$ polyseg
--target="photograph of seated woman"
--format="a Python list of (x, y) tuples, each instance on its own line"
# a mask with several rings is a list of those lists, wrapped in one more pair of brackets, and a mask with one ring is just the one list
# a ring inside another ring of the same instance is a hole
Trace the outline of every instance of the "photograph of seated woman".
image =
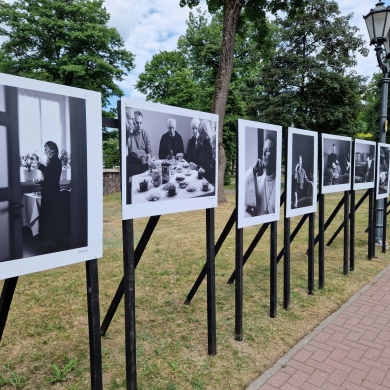
[(198, 130), (198, 134), (197, 143), (194, 151), (191, 157), (188, 161), (190, 165), (190, 169), (194, 169), (199, 172), (203, 172), (205, 177), (211, 184), (215, 185), (215, 160), (213, 156), (213, 149), (211, 143), (211, 128), (210, 124), (208, 120), (203, 120), (199, 123)]
[(378, 182), (379, 191), (377, 192), (380, 194), (386, 194), (388, 191), (388, 176), (389, 172), (388, 165), (388, 152), (385, 147), (380, 146), (380, 159), (379, 163), (380, 163), (379, 169)]
[(253, 166), (246, 171), (245, 176), (245, 202), (246, 212), (252, 217), (275, 213), (275, 188), (276, 166), (276, 140), (269, 134), (268, 134), (264, 143), (262, 155), (263, 159), (257, 159)]
[(63, 206), (61, 201), (60, 190), (60, 179), (62, 168), (62, 164), (58, 156), (59, 151), (55, 142), (47, 141), (44, 146), (44, 150), (47, 160), (44, 165), (36, 154), (34, 156), (37, 162), (37, 169), (41, 171), (43, 175), (43, 179), (35, 182), (41, 186), (41, 194), (42, 198), (39, 219), (40, 227), (39, 231), (44, 253), (50, 253), (66, 249), (66, 240), (64, 228), (64, 218), (70, 217), (62, 215)]
[[(350, 177), (350, 141), (327, 138), (329, 139), (324, 139), (324, 150), (323, 154), (324, 158), (323, 181), (324, 186), (336, 185), (349, 183)], [(330, 146), (332, 151), (329, 152)]]
[(312, 206), (313, 202), (313, 182), (309, 179), (303, 166), (303, 162), (301, 154), (299, 155), (295, 167), (292, 180), (292, 208), (296, 208)]

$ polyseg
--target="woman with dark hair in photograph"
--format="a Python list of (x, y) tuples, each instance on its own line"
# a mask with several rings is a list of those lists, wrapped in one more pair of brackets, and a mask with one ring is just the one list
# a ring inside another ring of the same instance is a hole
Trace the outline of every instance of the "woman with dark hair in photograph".
[[(44, 146), (44, 152), (47, 157), (47, 161), (45, 165), (39, 161), (39, 157), (35, 154), (35, 157), (37, 161), (37, 167), (43, 174), (43, 180), (37, 181), (41, 186), (41, 193), (42, 199), (40, 211), (39, 222), (40, 226), (39, 230), (42, 238), (47, 241), (48, 246), (46, 249), (47, 252), (53, 252), (61, 249), (62, 241), (60, 227), (63, 222), (60, 217), (61, 204), (60, 203), (60, 177), (62, 169), (62, 164), (58, 156), (59, 151), (55, 142), (47, 141)], [(50, 246), (49, 240), (54, 241)]]
[(210, 183), (215, 184), (215, 160), (213, 157), (213, 149), (211, 143), (211, 127), (209, 121), (203, 119), (198, 126), (198, 132), (197, 145), (193, 154), (193, 158), (190, 162), (190, 168), (204, 173), (204, 176)]

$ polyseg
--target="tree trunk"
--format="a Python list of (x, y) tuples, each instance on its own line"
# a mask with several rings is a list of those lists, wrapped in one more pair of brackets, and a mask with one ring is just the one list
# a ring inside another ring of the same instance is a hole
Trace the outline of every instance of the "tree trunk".
[(246, 0), (225, 0), (225, 6), (220, 62), (216, 82), (212, 106), (212, 112), (219, 115), (218, 142), (218, 203), (226, 202), (226, 198), (224, 192), (224, 176), (226, 164), (226, 157), (223, 145), (223, 128), (229, 87), (233, 66), (234, 50), (235, 36), (237, 27), (238, 19), (244, 4)]

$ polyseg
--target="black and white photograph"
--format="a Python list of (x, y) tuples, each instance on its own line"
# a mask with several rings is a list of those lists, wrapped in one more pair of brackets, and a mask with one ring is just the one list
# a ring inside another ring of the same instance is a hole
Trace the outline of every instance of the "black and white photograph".
[(238, 155), (238, 164), (239, 168), (238, 177), (238, 227), (241, 228), (279, 220), (280, 216), (280, 196), (281, 174), (281, 155), (282, 149), (281, 144), (282, 130), (281, 126), (239, 119), (238, 124), (238, 140), (239, 144)]
[(322, 170), (321, 174), (322, 182), (322, 194), (351, 190), (351, 163), (352, 141), (350, 137), (341, 136), (326, 134), (322, 134)]
[(3, 168), (0, 172), (0, 274), (2, 279), (101, 257), (102, 253), (102, 176), (101, 135), (96, 133), (96, 129), (101, 129), (101, 97), (99, 93), (7, 75), (0, 74), (0, 162)]
[(376, 198), (379, 199), (387, 198), (389, 195), (389, 169), (390, 145), (383, 143), (378, 143), (377, 156), (377, 179), (376, 194)]
[(287, 170), (287, 176), (286, 197), (289, 201), (286, 202), (286, 216), (291, 217), (316, 212), (317, 198), (318, 144), (318, 133), (306, 130), (293, 128), (288, 128), (288, 147)]
[(359, 139), (354, 140), (355, 145), (354, 168), (354, 172), (353, 189), (356, 190), (374, 188), (375, 180), (376, 152), (376, 143), (372, 141), (363, 140)]
[(122, 216), (124, 220), (129, 219), (209, 208), (217, 206), (217, 175), (218, 115), (154, 103), (127, 99), (121, 99), (121, 138)]

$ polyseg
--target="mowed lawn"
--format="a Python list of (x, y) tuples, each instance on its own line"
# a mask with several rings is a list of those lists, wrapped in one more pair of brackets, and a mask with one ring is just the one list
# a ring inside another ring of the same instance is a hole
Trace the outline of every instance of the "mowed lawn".
[[(235, 233), (234, 228), (216, 256), (217, 356), (207, 355), (206, 282), (202, 284), (190, 305), (182, 305), (205, 262), (205, 211), (196, 211), (162, 216), (136, 270), (137, 368), (139, 389), (149, 390), (166, 389), (243, 389), (377, 274), (390, 263), (389, 255), (376, 251), (377, 257), (367, 261), (367, 199), (356, 213), (356, 248), (355, 271), (343, 276), (343, 234), (339, 235), (330, 248), (325, 246), (325, 289), (318, 290), (318, 259), (316, 246), (315, 295), (307, 295), (307, 221), (291, 246), (291, 305), (288, 311), (283, 310), (283, 259), (278, 265), (278, 310), (276, 318), (269, 318), (269, 231), (264, 235), (244, 268), (243, 341), (234, 340), (235, 309), (234, 286), (226, 283), (235, 265)], [(89, 389), (89, 356), (85, 269), (86, 264), (82, 263), (20, 277), (0, 349), (0, 389)], [(101, 319), (105, 315), (123, 274), (120, 193), (104, 196), (104, 257), (99, 260), (99, 278)], [(126, 389), (125, 367), (124, 310), (121, 303), (106, 336), (102, 337), (104, 389)], [(235, 207), (235, 194), (230, 190), (227, 194), (228, 202), (219, 206), (215, 211), (216, 240)], [(343, 195), (339, 193), (326, 195), (325, 216), (329, 216)], [(244, 229), (244, 249), (248, 247), (261, 226)], [(148, 218), (134, 220), (136, 244), (140, 238)], [(344, 214), (342, 209), (335, 221), (331, 224), (325, 235), (328, 240), (341, 222)], [(278, 253), (283, 244), (283, 218), (278, 224)], [(291, 232), (301, 218), (297, 217), (291, 220)], [(365, 192), (360, 190), (356, 196), (356, 203)]]

